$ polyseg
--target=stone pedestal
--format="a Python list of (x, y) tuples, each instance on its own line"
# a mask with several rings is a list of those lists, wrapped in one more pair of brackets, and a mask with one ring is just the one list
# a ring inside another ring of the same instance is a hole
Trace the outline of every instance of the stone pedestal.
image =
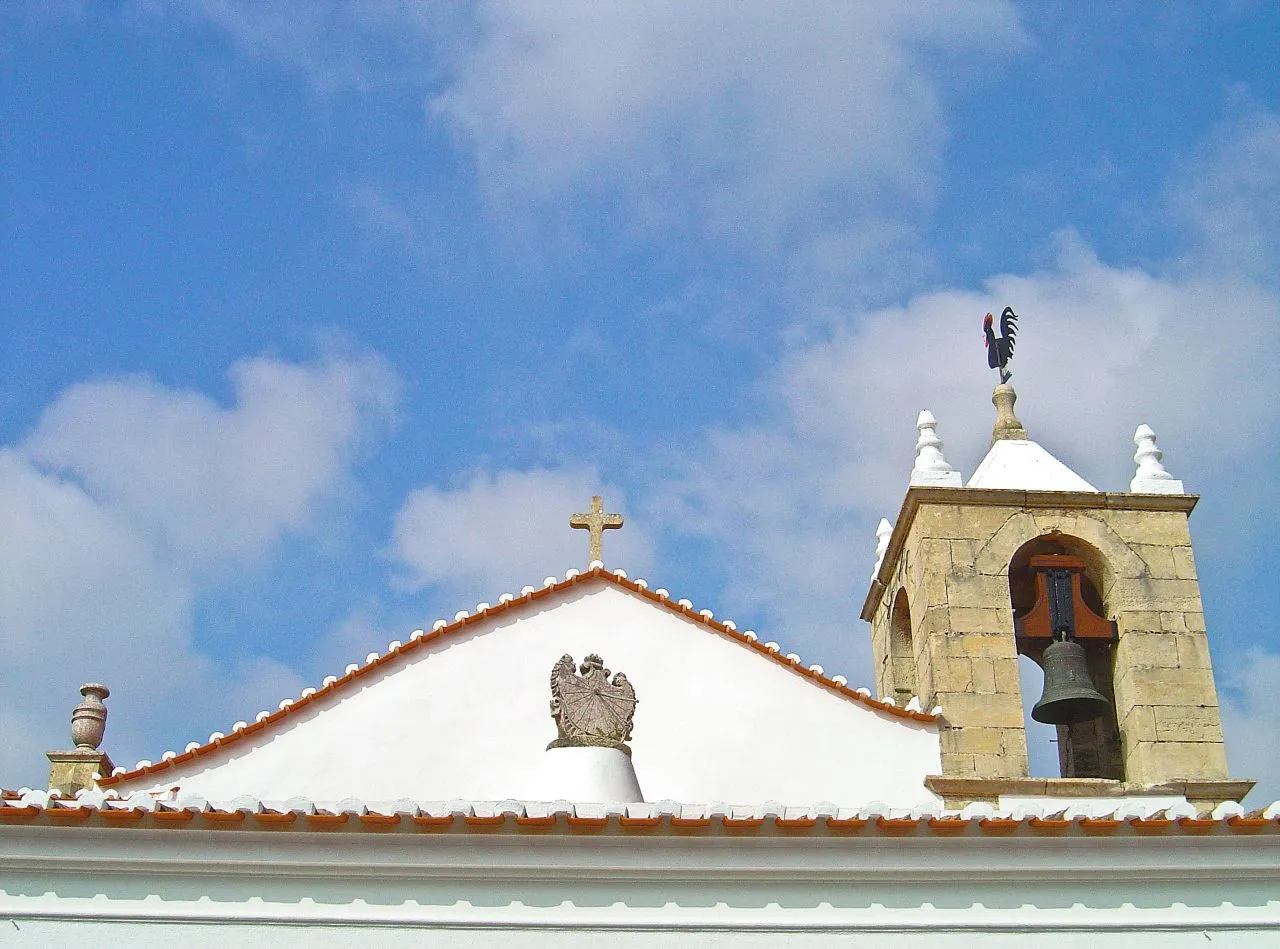
[(618, 747), (584, 746), (559, 746), (548, 748), (545, 754), (541, 785), (542, 795), (546, 800), (565, 800), (584, 803), (636, 803), (644, 800), (630, 756), (625, 749)]
[(106, 753), (92, 748), (78, 748), (70, 750), (46, 752), (51, 766), (48, 786), (49, 790), (58, 790), (64, 798), (72, 798), (78, 790), (91, 789), (96, 786), (93, 777), (95, 773), (105, 776), (110, 774), (113, 767), (112, 763)]

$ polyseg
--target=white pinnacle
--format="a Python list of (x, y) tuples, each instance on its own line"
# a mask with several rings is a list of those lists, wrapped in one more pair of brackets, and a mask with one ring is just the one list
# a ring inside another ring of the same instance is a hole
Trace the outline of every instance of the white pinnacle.
[(1184, 494), (1183, 481), (1173, 478), (1162, 463), (1163, 452), (1157, 445), (1156, 435), (1148, 425), (1142, 424), (1135, 430), (1134, 441), (1137, 449), (1133, 458), (1137, 465), (1137, 471), (1130, 484), (1130, 492), (1149, 494)]
[(879, 523), (876, 532), (877, 540), (875, 565), (870, 579), (875, 580), (877, 577), (888, 549), (890, 539), (894, 528), (886, 519), (882, 518)]
[(920, 412), (916, 423), (919, 434), (916, 446), (916, 457), (909, 484), (918, 485), (951, 486), (960, 487), (962, 482), (960, 473), (949, 465), (942, 452), (944, 444), (937, 434), (937, 420), (928, 409)]

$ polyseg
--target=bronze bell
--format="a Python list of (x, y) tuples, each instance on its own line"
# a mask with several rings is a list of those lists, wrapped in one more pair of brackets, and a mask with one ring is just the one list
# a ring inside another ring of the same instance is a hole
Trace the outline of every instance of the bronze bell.
[(1042, 696), (1032, 709), (1031, 715), (1034, 720), (1047, 724), (1068, 724), (1087, 721), (1100, 717), (1110, 711), (1111, 703), (1094, 688), (1090, 677), (1085, 649), (1080, 643), (1072, 640), (1059, 640), (1051, 643), (1044, 649), (1042, 663), (1044, 674), (1044, 690)]

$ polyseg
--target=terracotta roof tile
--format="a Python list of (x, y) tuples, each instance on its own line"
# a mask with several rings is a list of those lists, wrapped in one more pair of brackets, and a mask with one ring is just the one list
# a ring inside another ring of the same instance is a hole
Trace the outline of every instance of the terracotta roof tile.
[(243, 798), (217, 807), (197, 798), (162, 801), (135, 794), (126, 799), (99, 791), (83, 792), (74, 800), (62, 800), (46, 791), (7, 792), (0, 793), (0, 826), (40, 824), (69, 828), (102, 825), (159, 829), (175, 827), (264, 830), (279, 833), (332, 832), (355, 833), (595, 833), (622, 836), (650, 833), (707, 836), (771, 835), (901, 837), (905, 835), (980, 836), (1039, 836), (1045, 831), (1081, 837), (1122, 837), (1134, 836), (1280, 835), (1280, 803), (1246, 813), (1236, 805), (1222, 805), (1211, 814), (1198, 814), (1186, 804), (1155, 811), (1142, 818), (1123, 818), (1124, 803), (1110, 813), (1070, 817), (976, 808), (970, 813), (945, 813), (932, 804), (909, 810), (872, 804), (858, 810), (821, 805), (813, 808), (781, 808), (771, 805), (753, 809), (659, 803), (626, 805), (570, 804), (566, 802), (413, 802), (369, 803), (346, 801), (323, 807), (296, 798), (284, 804)]
[(775, 642), (760, 643), (753, 631), (740, 632), (731, 620), (716, 620), (710, 610), (695, 610), (689, 599), (673, 600), (666, 589), (651, 590), (644, 580), (630, 580), (622, 570), (609, 571), (597, 565), (584, 572), (569, 570), (564, 580), (548, 577), (541, 588), (525, 586), (518, 597), (505, 593), (496, 604), (480, 603), (475, 612), (459, 611), (452, 622), (438, 620), (430, 631), (415, 630), (408, 642), (393, 641), (385, 654), (369, 653), (363, 664), (349, 664), (341, 677), (327, 676), (319, 689), (308, 688), (296, 699), (284, 699), (275, 712), (260, 712), (254, 723), (236, 722), (229, 734), (214, 731), (205, 743), (190, 743), (182, 754), (166, 752), (158, 762), (141, 761), (132, 769), (117, 768), (112, 775), (99, 778), (100, 787), (108, 788), (130, 780), (158, 774), (199, 757), (203, 757), (273, 725), (314, 702), (345, 688), (354, 680), (398, 660), (401, 656), (450, 636), (471, 624), (509, 612), (517, 612), (534, 603), (586, 582), (600, 580), (637, 594), (747, 647), (835, 693), (875, 711), (903, 719), (928, 723), (936, 722), (938, 716), (920, 711), (915, 706), (899, 707), (890, 700), (875, 700), (866, 688), (850, 689), (843, 676), (828, 676), (820, 665), (805, 666), (797, 654), (780, 655), (780, 647)]

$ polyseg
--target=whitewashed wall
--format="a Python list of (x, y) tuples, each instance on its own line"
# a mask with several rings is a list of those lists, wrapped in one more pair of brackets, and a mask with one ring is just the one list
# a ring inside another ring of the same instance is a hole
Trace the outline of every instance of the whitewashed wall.
[(552, 799), (563, 796), (545, 747), (557, 735), (549, 711), (549, 672), (561, 655), (601, 654), (610, 670), (626, 672), (639, 697), (632, 743), (634, 768), (645, 800), (862, 804), (873, 799), (907, 806), (936, 799), (921, 782), (940, 768), (936, 725), (906, 722), (835, 694), (741, 644), (605, 581), (595, 580), (423, 647), (269, 729), (214, 754), (130, 787), (182, 788), (219, 801), (242, 795), (281, 800), (297, 795), (315, 800)]
[(1275, 839), (1219, 831), (1207, 837), (1016, 837), (718, 838), (347, 833), (108, 829), (0, 826), (0, 946), (127, 945), (135, 949), (181, 946), (289, 949), (296, 947), (502, 946), (823, 947), (833, 946), (1136, 947), (1274, 946), (1280, 943), (1280, 856)]

